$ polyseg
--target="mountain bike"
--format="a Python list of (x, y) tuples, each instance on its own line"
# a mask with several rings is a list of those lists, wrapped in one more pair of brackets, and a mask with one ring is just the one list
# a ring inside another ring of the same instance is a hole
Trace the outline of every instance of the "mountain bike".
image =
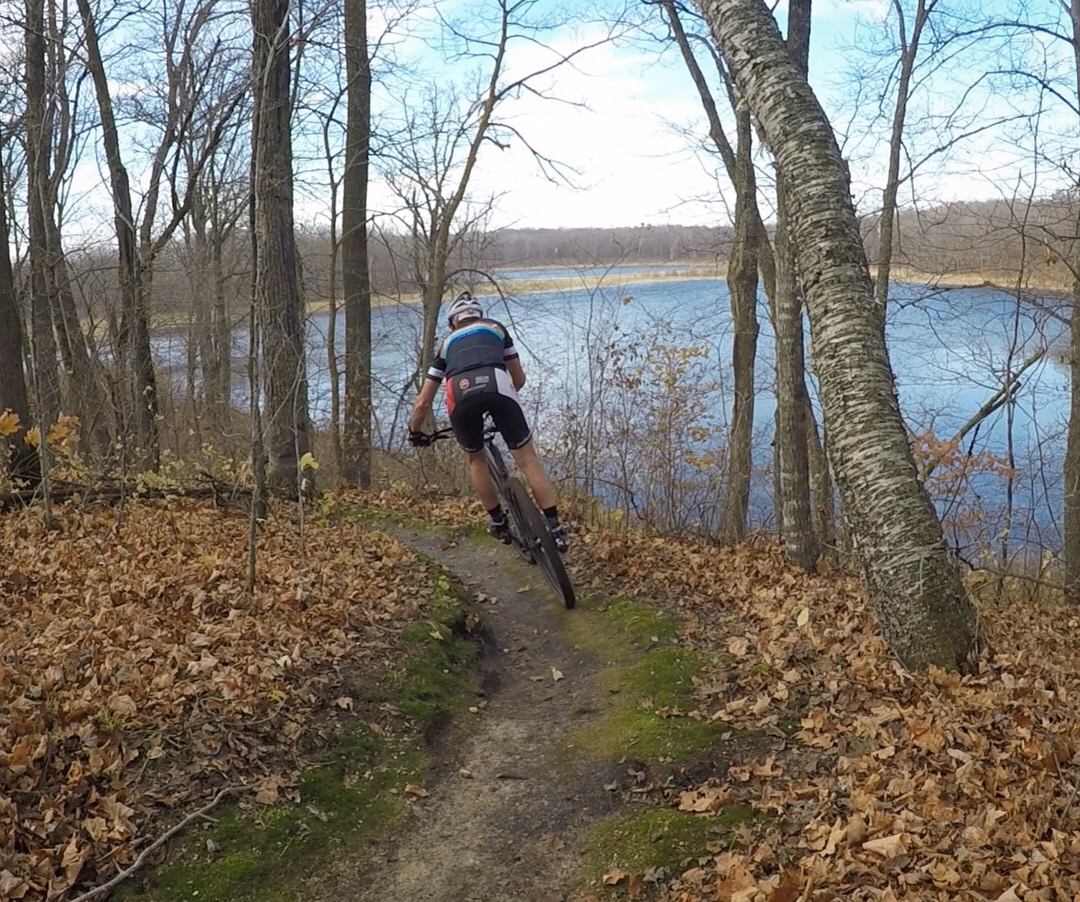
[[(522, 482), (510, 473), (503, 456), (495, 442), (498, 431), (492, 424), (484, 430), (484, 451), (489, 473), (495, 486), (502, 506), (507, 515), (511, 543), (526, 562), (538, 566), (555, 595), (568, 610), (574, 608), (576, 601), (575, 591), (564, 566), (562, 558), (548, 529), (546, 520)], [(452, 427), (446, 427), (424, 435), (429, 442), (452, 438)]]

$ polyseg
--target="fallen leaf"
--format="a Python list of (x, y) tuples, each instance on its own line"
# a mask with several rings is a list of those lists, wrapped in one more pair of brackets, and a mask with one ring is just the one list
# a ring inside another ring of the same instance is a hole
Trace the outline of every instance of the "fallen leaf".
[(627, 873), (622, 870), (617, 868), (613, 868), (604, 874), (602, 878), (602, 885), (616, 885), (628, 877)]
[(553, 681), (558, 681), (563, 679), (563, 673), (555, 667), (551, 667), (551, 672)]
[(891, 858), (901, 855), (906, 854), (907, 850), (904, 840), (905, 833), (897, 833), (867, 841), (861, 845), (864, 850), (880, 855), (885, 858)]
[(407, 783), (404, 789), (405, 793), (421, 798), (425, 798), (429, 796), (429, 792), (424, 787), (411, 783)]
[(797, 878), (792, 876), (788, 876), (783, 879), (779, 886), (776, 887), (768, 897), (768, 902), (797, 902), (802, 892), (803, 882)]
[(0, 898), (7, 899), (20, 899), (24, 898), (29, 888), (27, 884), (22, 878), (18, 877), (5, 868), (0, 873)]
[(109, 700), (109, 709), (114, 713), (123, 716), (134, 716), (139, 712), (136, 703), (129, 695), (123, 694), (124, 695), (117, 694), (112, 696)]
[(680, 793), (679, 810), (697, 813), (706, 813), (718, 811), (731, 796), (730, 791), (722, 787), (700, 787), (693, 790), (684, 791)]

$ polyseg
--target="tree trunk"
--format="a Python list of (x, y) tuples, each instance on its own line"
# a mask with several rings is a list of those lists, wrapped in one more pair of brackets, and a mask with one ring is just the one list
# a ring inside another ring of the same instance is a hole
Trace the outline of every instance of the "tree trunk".
[(51, 126), (46, 111), (44, 16), (44, 0), (28, 0), (26, 12), (26, 133), (29, 245), (31, 312), (30, 332), (33, 364), (33, 390), (39, 435), (45, 437), (60, 412), (60, 386), (55, 336), (53, 329), (47, 239), (45, 224), (45, 203), (49, 193), (49, 166)]
[(837, 542), (835, 508), (833, 486), (825, 445), (821, 437), (808, 395), (806, 399), (807, 406), (806, 415), (811, 494), (814, 508), (814, 528), (818, 546), (819, 558), (826, 556), (833, 561), (837, 561)]
[(53, 316), (59, 338), (61, 358), (70, 375), (68, 395), (70, 401), (64, 408), (78, 414), (80, 421), (80, 450), (89, 457), (105, 458), (112, 448), (111, 417), (111, 404), (105, 388), (104, 374), (100, 363), (93, 357), (80, 321), (67, 263), (63, 252), (60, 233), (53, 215), (55, 202), (51, 201), (45, 211), (49, 266), (55, 291)]
[[(777, 212), (775, 247), (777, 282), (773, 312), (776, 349), (776, 424), (780, 490), (778, 522), (783, 525), (781, 535), (786, 560), (805, 569), (811, 569), (817, 561), (818, 549), (812, 515), (807, 412), (810, 405), (806, 386), (802, 297), (798, 267), (798, 246), (789, 229), (789, 188), (783, 172), (778, 172), (776, 180)], [(810, 28), (810, 0), (792, 0), (789, 4), (787, 46), (794, 64), (803, 76), (807, 75)]]
[(887, 175), (883, 196), (878, 232), (877, 265), (875, 298), (878, 305), (883, 330), (884, 325), (891, 273), (894, 229), (897, 211), (900, 160), (903, 148), (903, 138), (911, 81), (922, 32), (930, 12), (936, 4), (936, 0), (918, 0), (910, 42), (904, 42), (902, 11), (898, 8), (898, 13), (901, 17), (901, 57), (899, 67), (896, 102), (891, 129)]
[(867, 589), (890, 647), (907, 667), (964, 668), (979, 649), (980, 637), (974, 610), (964, 591), (957, 568), (945, 544), (939, 520), (918, 477), (899, 408), (883, 335), (873, 308), (873, 289), (850, 194), (847, 170), (827, 117), (784, 43), (774, 19), (762, 0), (701, 0), (713, 34), (751, 108), (781, 173), (789, 182), (790, 229), (796, 248), (811, 326), (815, 366), (819, 374), (829, 451), (843, 504), (864, 573)]
[(734, 98), (730, 78), (718, 60), (718, 67), (736, 115), (737, 145), (733, 150), (728, 140), (709, 84), (697, 61), (680, 17), (679, 9), (672, 0), (663, 0), (663, 8), (690, 75), (696, 87), (709, 123), (710, 137), (720, 156), (736, 193), (735, 236), (727, 276), (734, 329), (732, 359), (734, 384), (726, 486), (720, 532), (721, 540), (732, 545), (746, 535), (752, 470), (752, 444), (754, 420), (756, 348), (760, 329), (757, 316), (758, 271), (760, 267), (768, 297), (773, 298), (776, 288), (775, 261), (757, 203), (750, 112)]
[(19, 427), (9, 436), (0, 438), (0, 442), (7, 442), (7, 454), (0, 455), (0, 465), (14, 481), (28, 483), (36, 488), (41, 479), (40, 463), (36, 450), (24, 440), (30, 424), (30, 409), (24, 371), (23, 327), (15, 295), (7, 216), (7, 191), (4, 182), (4, 168), (0, 165), (0, 415), (9, 410), (19, 417)]
[[(1070, 410), (1068, 419), (1063, 479), (1063, 530), (1062, 559), (1064, 570), (1064, 595), (1067, 602), (1080, 603), (1080, 240), (1074, 237), (1071, 243), (1071, 267), (1073, 274), (1072, 309), (1070, 324)], [(1080, 92), (1080, 0), (1071, 0), (1070, 9), (1073, 34), (1074, 70), (1077, 91)], [(1075, 222), (1080, 227), (1080, 211)]]
[(732, 351), (733, 385), (732, 419), (729, 440), (728, 470), (721, 528), (721, 540), (731, 545), (743, 539), (747, 530), (751, 478), (755, 391), (755, 363), (759, 326), (757, 317), (758, 259), (757, 231), (754, 227), (751, 207), (756, 208), (756, 181), (753, 169), (750, 112), (744, 109), (737, 112), (737, 128), (735, 238), (727, 278), (731, 303), (734, 334)]
[(371, 298), (367, 225), (367, 199), (369, 160), (371, 79), (367, 43), (366, 0), (345, 0), (344, 8), (348, 104), (342, 221), (342, 269), (346, 323), (345, 346), (345, 402), (342, 459), (342, 476), (345, 481), (367, 489), (371, 485), (372, 449)]
[(103, 140), (109, 172), (118, 248), (118, 264), (122, 311), (118, 336), (117, 360), (122, 389), (124, 430), (128, 438), (134, 440), (136, 466), (156, 471), (159, 467), (160, 451), (157, 420), (158, 410), (157, 386), (150, 346), (148, 313), (140, 286), (141, 278), (136, 248), (136, 234), (128, 174), (123, 164), (109, 86), (98, 42), (95, 22), (88, 0), (76, 0), (85, 31), (87, 63), (94, 83), (102, 126)]
[(300, 460), (311, 451), (311, 429), (305, 360), (303, 315), (299, 291), (293, 213), (293, 183), (290, 123), (289, 0), (256, 0), (252, 3), (255, 121), (253, 137), (256, 262), (255, 267), (256, 299), (262, 336), (262, 364), (266, 374), (267, 487), (294, 498), (300, 490)]
[(773, 313), (775, 336), (776, 400), (776, 438), (778, 457), (778, 480), (780, 492), (777, 502), (785, 559), (799, 567), (810, 569), (815, 565), (818, 553), (811, 508), (807, 416), (809, 401), (805, 381), (805, 361), (802, 304), (797, 275), (797, 248), (790, 239), (788, 208), (788, 187), (782, 173), (777, 172), (777, 226), (775, 244), (777, 287)]
[[(1070, 404), (1066, 437), (1066, 449), (1063, 474), (1063, 523), (1062, 560), (1064, 571), (1064, 596), (1067, 603), (1080, 604), (1080, 240), (1074, 240), (1072, 267), (1075, 274), (1072, 292), (1072, 311), (1070, 321)], [(1080, 6), (1080, 0), (1073, 4)], [(1080, 226), (1080, 216), (1076, 225)]]

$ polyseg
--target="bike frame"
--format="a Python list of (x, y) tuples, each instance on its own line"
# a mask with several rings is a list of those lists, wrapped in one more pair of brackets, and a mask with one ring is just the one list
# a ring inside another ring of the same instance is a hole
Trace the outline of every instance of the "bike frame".
[[(574, 608), (576, 601), (575, 592), (567, 574), (560, 555), (541, 512), (521, 481), (511, 474), (502, 453), (494, 441), (499, 431), (490, 423), (484, 431), (484, 453), (488, 471), (509, 522), (512, 543), (525, 561), (531, 564), (538, 564), (551, 588), (567, 609)], [(428, 436), (430, 440), (449, 439), (453, 429), (443, 428)]]

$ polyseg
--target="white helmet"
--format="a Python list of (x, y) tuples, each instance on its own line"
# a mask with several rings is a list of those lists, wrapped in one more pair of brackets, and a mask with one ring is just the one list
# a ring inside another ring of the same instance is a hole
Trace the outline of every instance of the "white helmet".
[(479, 318), (484, 315), (483, 309), (468, 291), (463, 291), (451, 304), (448, 311), (448, 323), (450, 328), (454, 328), (458, 320)]

